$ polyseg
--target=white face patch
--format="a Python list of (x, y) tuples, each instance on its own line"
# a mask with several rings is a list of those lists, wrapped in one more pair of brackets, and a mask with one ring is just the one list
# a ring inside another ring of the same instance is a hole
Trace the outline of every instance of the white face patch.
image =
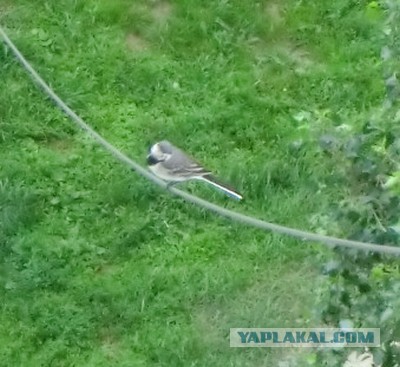
[(163, 154), (159, 146), (159, 144), (154, 144), (151, 149), (151, 156), (152, 156), (158, 160), (164, 159), (163, 158)]

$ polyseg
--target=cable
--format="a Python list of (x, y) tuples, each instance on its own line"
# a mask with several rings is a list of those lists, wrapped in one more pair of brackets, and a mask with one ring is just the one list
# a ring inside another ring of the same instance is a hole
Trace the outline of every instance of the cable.
[(105, 139), (79, 117), (71, 108), (66, 105), (33, 68), (20, 52), (0, 26), (0, 33), (5, 43), (13, 52), (16, 57), (37, 84), (41, 87), (60, 109), (64, 111), (75, 123), (85, 131), (105, 149), (111, 153), (116, 158), (144, 177), (161, 187), (182, 198), (187, 201), (235, 221), (243, 223), (253, 227), (279, 233), (298, 238), (302, 240), (320, 242), (330, 246), (338, 246), (361, 250), (400, 256), (400, 247), (367, 243), (321, 235), (300, 230), (268, 222), (229, 210), (173, 187), (167, 187), (166, 183), (156, 177), (120, 151)]

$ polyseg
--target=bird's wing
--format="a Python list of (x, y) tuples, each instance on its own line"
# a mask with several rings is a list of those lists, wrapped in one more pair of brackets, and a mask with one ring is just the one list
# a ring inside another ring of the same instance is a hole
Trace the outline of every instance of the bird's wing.
[(178, 174), (190, 176), (201, 176), (210, 174), (210, 171), (207, 170), (199, 164), (195, 162), (191, 162), (193, 163), (183, 165), (174, 169), (173, 172), (176, 174)]
[(185, 153), (179, 149), (175, 148), (176, 149), (170, 157), (164, 162), (164, 166), (168, 169), (170, 169), (173, 174), (189, 178), (192, 176), (202, 176), (210, 174), (210, 171), (206, 169), (200, 164), (190, 157)]

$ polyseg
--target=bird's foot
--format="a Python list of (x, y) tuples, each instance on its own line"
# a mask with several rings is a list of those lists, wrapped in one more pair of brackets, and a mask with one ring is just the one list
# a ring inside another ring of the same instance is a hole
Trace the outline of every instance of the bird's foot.
[(177, 184), (177, 182), (171, 181), (169, 181), (166, 186), (166, 187), (168, 190), (172, 188), (173, 186)]

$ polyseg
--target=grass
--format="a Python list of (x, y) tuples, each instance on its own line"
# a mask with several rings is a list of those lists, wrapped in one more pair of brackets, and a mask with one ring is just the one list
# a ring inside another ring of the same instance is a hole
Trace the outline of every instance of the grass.
[[(324, 281), (319, 272), (320, 261), (330, 256), (323, 247), (244, 227), (217, 217), (167, 195), (113, 160), (72, 124), (38, 90), (4, 47), (0, 48), (0, 254), (0, 324), (0, 365), (48, 366), (227, 366), (276, 365), (294, 352), (287, 350), (230, 350), (228, 337), (229, 327), (317, 327), (312, 310)], [(10, 0), (0, 4), (0, 20), (23, 53), (69, 105), (105, 137), (142, 164), (149, 143), (166, 138), (186, 150), (238, 187), (247, 199), (242, 203), (232, 202), (204, 186), (187, 184), (186, 189), (230, 208), (298, 228), (318, 230), (315, 218), (323, 217), (331, 205), (347, 195), (346, 185), (335, 180), (335, 158), (323, 155), (312, 137), (314, 131), (328, 132), (343, 122), (353, 127), (381, 103), (384, 92), (380, 57), (380, 12), (371, 18), (365, 1), (190, 1), (89, 0), (45, 1)]]

